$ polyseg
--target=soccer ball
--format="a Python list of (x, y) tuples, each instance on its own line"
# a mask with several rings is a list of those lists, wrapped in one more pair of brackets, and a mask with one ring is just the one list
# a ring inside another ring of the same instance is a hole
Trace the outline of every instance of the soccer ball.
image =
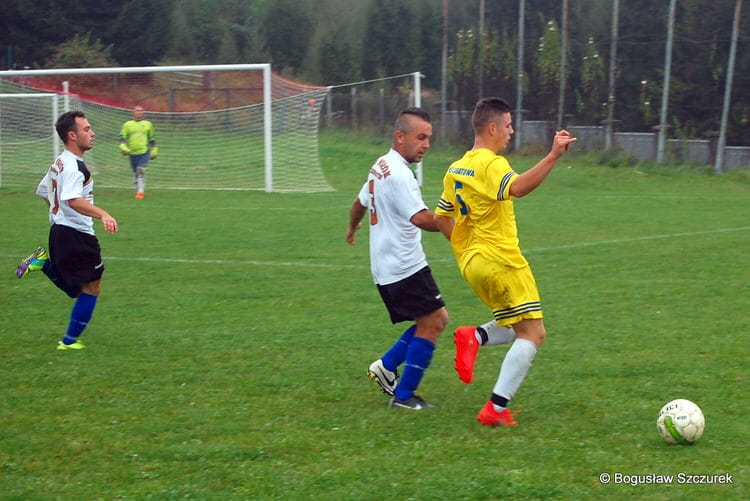
[(669, 402), (663, 406), (659, 413), (657, 421), (657, 430), (667, 443), (672, 444), (692, 444), (698, 440), (703, 433), (705, 424), (704, 416), (699, 406), (691, 401), (684, 399), (676, 399)]

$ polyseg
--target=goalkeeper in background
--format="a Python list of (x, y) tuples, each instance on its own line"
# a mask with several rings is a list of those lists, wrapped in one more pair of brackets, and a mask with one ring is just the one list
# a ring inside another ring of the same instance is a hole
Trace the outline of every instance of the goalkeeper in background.
[(145, 195), (145, 178), (146, 170), (149, 160), (157, 158), (158, 149), (155, 137), (155, 132), (152, 122), (143, 119), (144, 110), (142, 106), (136, 106), (133, 110), (133, 119), (124, 123), (120, 135), (119, 147), (123, 155), (129, 156), (131, 167), (135, 176), (136, 194), (135, 199), (143, 199)]

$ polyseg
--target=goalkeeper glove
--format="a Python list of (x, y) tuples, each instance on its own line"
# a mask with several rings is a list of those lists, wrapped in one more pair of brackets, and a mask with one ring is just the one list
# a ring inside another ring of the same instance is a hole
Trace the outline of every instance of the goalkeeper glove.
[(130, 154), (130, 150), (129, 149), (125, 143), (120, 143), (119, 146), (120, 151), (121, 149), (122, 154), (126, 156)]
[(157, 157), (158, 153), (158, 148), (157, 146), (153, 146), (150, 151), (150, 159), (154, 159)]

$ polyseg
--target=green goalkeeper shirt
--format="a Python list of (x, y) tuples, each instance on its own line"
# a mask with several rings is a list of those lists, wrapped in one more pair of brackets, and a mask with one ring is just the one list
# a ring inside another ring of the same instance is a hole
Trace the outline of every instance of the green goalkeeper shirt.
[(150, 121), (146, 120), (134, 121), (136, 120), (129, 120), (123, 124), (120, 136), (120, 141), (125, 143), (132, 154), (137, 155), (146, 153), (151, 147), (156, 145), (154, 126)]

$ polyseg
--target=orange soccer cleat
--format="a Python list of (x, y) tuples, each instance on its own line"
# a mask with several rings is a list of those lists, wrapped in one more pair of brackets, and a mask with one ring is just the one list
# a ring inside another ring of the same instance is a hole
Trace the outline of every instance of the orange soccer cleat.
[(512, 410), (506, 408), (500, 412), (495, 411), (493, 405), (492, 401), (487, 401), (487, 402), (477, 415), (477, 419), (484, 425), (496, 427), (497, 426), (513, 426), (519, 424), (514, 419)]
[(457, 328), (454, 333), (454, 342), (456, 347), (455, 364), (455, 368), (461, 381), (467, 384), (472, 382), (475, 363), (479, 347), (475, 334), (476, 328), (473, 326), (463, 326)]

